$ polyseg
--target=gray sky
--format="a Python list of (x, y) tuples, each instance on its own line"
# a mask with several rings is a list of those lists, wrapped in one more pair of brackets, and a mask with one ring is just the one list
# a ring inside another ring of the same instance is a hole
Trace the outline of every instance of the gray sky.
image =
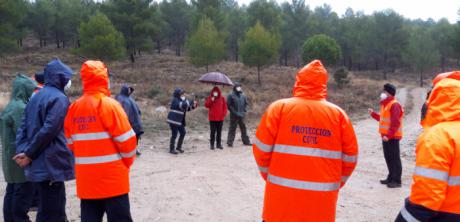
[[(456, 23), (458, 18), (457, 13), (460, 7), (460, 1), (454, 0), (305, 0), (312, 10), (313, 9), (324, 4), (329, 4), (332, 8), (339, 16), (343, 15), (346, 9), (350, 7), (355, 11), (361, 10), (365, 12), (365, 14), (371, 14), (375, 11), (377, 11), (390, 8), (407, 18), (414, 19), (420, 18), (424, 20), (432, 18), (436, 21), (444, 17), (448, 19), (452, 23)], [(244, 4), (248, 5), (253, 0), (237, 0), (240, 5)], [(291, 0), (275, 0), (281, 3)]]

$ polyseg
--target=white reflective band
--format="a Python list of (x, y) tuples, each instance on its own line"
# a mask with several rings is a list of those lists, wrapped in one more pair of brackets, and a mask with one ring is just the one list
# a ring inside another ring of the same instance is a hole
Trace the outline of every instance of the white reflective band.
[(260, 172), (267, 173), (268, 172), (268, 168), (266, 167), (264, 167), (258, 166)]
[(451, 186), (459, 186), (460, 184), (460, 176), (450, 176), (448, 180), (448, 185)]
[(184, 102), (179, 102), (179, 108), (182, 109), (182, 103)]
[(417, 166), (414, 171), (414, 175), (416, 175), (426, 177), (432, 179), (440, 180), (446, 182), (448, 182), (449, 177), (448, 172), (446, 172), (438, 170), (422, 167)]
[(113, 138), (117, 142), (124, 142), (131, 138), (131, 137), (135, 136), (135, 132), (131, 129), (129, 131), (119, 136)]
[(279, 177), (269, 174), (268, 177), (268, 181), (274, 184), (287, 187), (298, 189), (316, 191), (335, 191), (339, 189), (340, 187), (340, 183), (331, 183), (313, 182), (296, 180)]
[(420, 221), (410, 214), (404, 206), (401, 210), (401, 212), (400, 212), (403, 218), (408, 222), (420, 222)]
[(171, 110), (169, 111), (177, 114), (184, 115), (184, 113), (180, 111), (175, 110)]
[(70, 138), (66, 138), (67, 144), (72, 145), (73, 144), (73, 140)]
[(170, 123), (178, 125), (182, 125), (182, 123), (176, 121), (170, 120), (168, 118), (167, 122)]
[(110, 155), (101, 156), (89, 157), (76, 157), (75, 159), (75, 163), (78, 164), (93, 164), (106, 163), (116, 161), (121, 159), (121, 158), (120, 154), (112, 154)]
[(125, 158), (129, 158), (135, 155), (136, 153), (136, 149), (134, 149), (134, 150), (128, 153), (120, 153), (121, 157)]
[(350, 176), (341, 176), (341, 182), (346, 183), (349, 177)]
[(262, 143), (257, 137), (256, 137), (254, 141), (254, 143), (257, 147), (258, 148), (262, 151), (265, 152), (272, 152), (273, 150), (273, 145), (270, 145)]
[(108, 132), (101, 132), (97, 133), (89, 133), (75, 134), (71, 136), (71, 137), (73, 141), (77, 141), (94, 140), (107, 139), (111, 138), (111, 137)]
[(306, 156), (320, 157), (334, 159), (342, 159), (342, 152), (336, 151), (332, 151), (316, 148), (315, 148), (296, 146), (280, 145), (276, 144), (274, 148), (274, 152), (292, 154)]
[(352, 156), (346, 155), (347, 154), (342, 154), (342, 159), (344, 162), (348, 162), (353, 163), (357, 161), (357, 157), (356, 155)]

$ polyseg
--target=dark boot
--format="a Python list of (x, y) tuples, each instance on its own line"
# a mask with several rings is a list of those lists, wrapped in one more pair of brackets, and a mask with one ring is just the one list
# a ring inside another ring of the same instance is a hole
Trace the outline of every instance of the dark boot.
[(401, 183), (393, 182), (389, 182), (387, 185), (388, 188), (400, 188), (401, 187)]
[(219, 142), (216, 147), (218, 149), (223, 149), (223, 147)]
[(181, 153), (184, 153), (184, 150), (182, 150), (182, 146), (184, 138), (183, 136), (180, 136), (178, 140), (177, 148), (176, 150)]
[(176, 155), (179, 153), (175, 150), (175, 148), (174, 141), (171, 141), (170, 145), (170, 149), (169, 153)]
[(210, 149), (212, 150), (216, 149), (214, 147), (214, 144), (212, 142), (210, 145)]

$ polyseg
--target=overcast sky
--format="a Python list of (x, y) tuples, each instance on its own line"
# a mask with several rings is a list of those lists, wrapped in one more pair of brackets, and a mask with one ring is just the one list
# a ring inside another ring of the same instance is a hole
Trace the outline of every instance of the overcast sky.
[[(306, 0), (304, 1), (313, 9), (324, 4), (329, 4), (332, 8), (339, 16), (343, 15), (346, 9), (350, 7), (355, 11), (361, 10), (365, 12), (365, 14), (370, 14), (376, 11), (391, 8), (400, 14), (407, 18), (414, 19), (420, 18), (424, 20), (432, 18), (436, 21), (444, 17), (448, 19), (452, 23), (457, 22), (458, 17), (457, 12), (460, 7), (460, 1), (456, 0)], [(253, 0), (237, 0), (240, 5), (244, 4), (248, 5)], [(281, 3), (291, 0), (275, 0)]]

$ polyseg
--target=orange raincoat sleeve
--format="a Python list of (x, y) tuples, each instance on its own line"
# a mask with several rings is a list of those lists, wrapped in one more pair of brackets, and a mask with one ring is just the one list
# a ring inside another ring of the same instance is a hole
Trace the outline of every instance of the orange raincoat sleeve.
[(109, 97), (107, 97), (102, 99), (102, 103), (100, 109), (100, 115), (102, 122), (103, 126), (106, 128), (113, 139), (113, 141), (119, 152), (126, 166), (130, 167), (134, 161), (137, 142), (136, 136), (130, 124), (127, 116), (120, 104), (116, 101)]
[(342, 151), (343, 155), (342, 162), (342, 171), (341, 186), (344, 186), (347, 180), (351, 175), (355, 168), (357, 164), (358, 150), (358, 145), (355, 133), (351, 122), (345, 112), (341, 111), (342, 115), (341, 121), (342, 139)]
[(256, 132), (256, 137), (254, 141), (253, 148), (253, 152), (255, 160), (262, 176), (266, 181), (268, 172), (270, 166), (270, 162), (273, 150), (276, 140), (278, 134), (280, 117), (283, 104), (278, 102), (271, 105), (267, 110), (263, 116)]
[(412, 203), (420, 205), (435, 211), (438, 211), (446, 198), (446, 194), (448, 185), (446, 181), (427, 177), (423, 174), (432, 175), (430, 174), (448, 175), (454, 156), (452, 147), (449, 147), (451, 142), (445, 132), (441, 129), (433, 129), (421, 135), (417, 143), (416, 152), (416, 167), (413, 177), (413, 183), (409, 200)]
[[(66, 139), (67, 145), (67, 146), (72, 152), (74, 151), (74, 147), (73, 142), (71, 136), (71, 126), (72, 122), (71, 115), (67, 114), (64, 123), (64, 131)], [(72, 109), (73, 103), (69, 108), (68, 110), (70, 111), (74, 109)]]

